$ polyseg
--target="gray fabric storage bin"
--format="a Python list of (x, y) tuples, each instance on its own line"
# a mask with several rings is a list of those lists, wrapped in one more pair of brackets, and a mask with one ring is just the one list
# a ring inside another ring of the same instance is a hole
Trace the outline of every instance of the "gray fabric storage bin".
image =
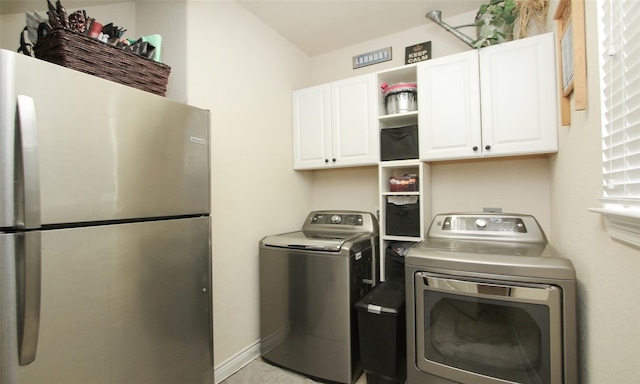
[(381, 129), (380, 136), (380, 158), (382, 161), (413, 159), (418, 159), (419, 155), (418, 144), (418, 125), (411, 125), (397, 128), (387, 128)]
[(397, 205), (387, 201), (386, 207), (385, 224), (386, 227), (385, 231), (387, 235), (391, 235), (415, 237), (420, 237), (420, 202), (409, 204)]

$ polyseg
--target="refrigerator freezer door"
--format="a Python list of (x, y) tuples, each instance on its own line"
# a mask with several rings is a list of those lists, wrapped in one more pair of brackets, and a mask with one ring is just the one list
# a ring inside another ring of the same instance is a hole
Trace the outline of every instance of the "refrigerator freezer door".
[[(39, 164), (40, 218), (42, 225), (117, 220), (144, 217), (159, 217), (190, 214), (209, 213), (209, 112), (162, 97), (9, 51), (0, 49), (0, 228), (15, 227), (20, 212), (14, 212), (29, 191), (21, 191), (21, 180), (31, 180), (33, 170), (25, 169), (26, 175), (19, 174), (22, 153), (19, 140), (23, 122), (36, 121)], [(32, 99), (35, 116), (22, 116), (31, 108), (18, 108), (21, 95)]]
[(21, 283), (10, 275), (15, 266), (14, 255), (18, 234), (0, 234), (0, 265), (2, 310), (0, 321), (2, 334), (0, 380), (1, 384), (144, 384), (213, 383), (213, 365), (210, 286), (210, 218), (197, 218), (41, 231), (41, 283), (42, 287), (39, 336), (34, 362), (20, 367), (17, 362), (16, 310), (15, 287)]

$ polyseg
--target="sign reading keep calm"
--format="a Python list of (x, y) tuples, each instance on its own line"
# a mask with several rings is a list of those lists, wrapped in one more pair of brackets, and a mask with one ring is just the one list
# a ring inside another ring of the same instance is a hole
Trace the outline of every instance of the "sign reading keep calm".
[(428, 42), (425, 42), (407, 47), (406, 46), (405, 64), (410, 64), (431, 59), (431, 41)]

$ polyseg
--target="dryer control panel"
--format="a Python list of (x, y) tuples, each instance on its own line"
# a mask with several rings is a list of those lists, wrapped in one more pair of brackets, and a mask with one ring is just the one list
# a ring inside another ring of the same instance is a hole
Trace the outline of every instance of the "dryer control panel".
[(546, 242), (546, 238), (542, 229), (535, 218), (530, 215), (493, 213), (453, 213), (451, 214), (440, 214), (435, 217), (428, 232), (428, 238), (467, 239), (493, 241)]
[(487, 231), (510, 232), (527, 233), (527, 228), (522, 218), (497, 216), (485, 217), (463, 216), (461, 217), (452, 216), (445, 218), (442, 224), (442, 230), (445, 231), (449, 230), (468, 231)]

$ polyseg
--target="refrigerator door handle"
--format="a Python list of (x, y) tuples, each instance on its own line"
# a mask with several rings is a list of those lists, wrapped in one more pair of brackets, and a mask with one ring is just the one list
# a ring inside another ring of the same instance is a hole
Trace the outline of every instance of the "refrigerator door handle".
[(16, 258), (17, 291), (18, 317), (18, 349), (19, 365), (26, 365), (31, 363), (35, 360), (39, 336), (41, 299), (41, 233), (37, 231), (23, 233), (18, 235)]
[(17, 116), (19, 128), (19, 157), (17, 162), (18, 184), (18, 191), (16, 195), (16, 224), (19, 228), (28, 229), (40, 228), (41, 222), (40, 187), (38, 136), (35, 106), (33, 98), (23, 95), (17, 95)]

